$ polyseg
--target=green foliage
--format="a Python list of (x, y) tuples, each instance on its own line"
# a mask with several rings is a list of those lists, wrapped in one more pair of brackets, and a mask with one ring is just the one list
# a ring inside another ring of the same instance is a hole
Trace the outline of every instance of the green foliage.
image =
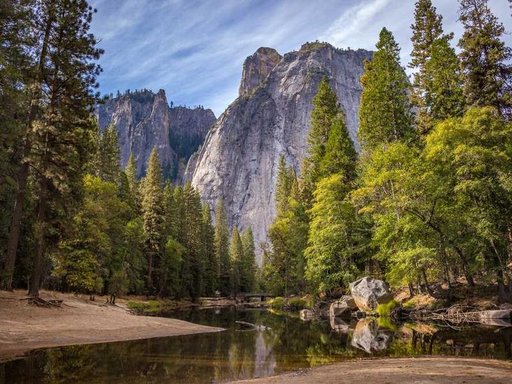
[(341, 174), (335, 174), (321, 180), (317, 185), (314, 195), (314, 204), (310, 212), (311, 222), (308, 244), (305, 254), (307, 263), (305, 277), (317, 293), (326, 292), (346, 285), (357, 278), (359, 274), (357, 265), (359, 241), (357, 232), (356, 213), (352, 203), (346, 197), (349, 190), (343, 183), (343, 178)]
[(285, 304), (285, 300), (283, 297), (279, 297), (279, 296), (273, 299), (269, 300), (268, 303), (271, 309), (281, 310), (284, 308)]
[(359, 116), (359, 130), (358, 134), (364, 150), (369, 152), (375, 147), (382, 144), (400, 140), (410, 141), (414, 139), (414, 132), (412, 126), (412, 116), (408, 93), (409, 83), (406, 75), (399, 61), (399, 54), (400, 50), (391, 33), (385, 28), (381, 31), (375, 54), (372, 60), (365, 63), (365, 70), (361, 80), (363, 88)]
[(227, 222), (227, 218), (223, 202), (220, 199), (217, 203), (215, 211), (215, 226), (214, 243), (216, 258), (219, 262), (219, 290), (221, 294), (226, 296), (231, 293), (231, 270), (229, 250), (229, 231)]
[(298, 297), (292, 297), (287, 300), (287, 306), (290, 310), (295, 311), (299, 311), (303, 309), (308, 307), (306, 300), (302, 298)]
[(378, 305), (376, 311), (378, 313), (380, 317), (384, 317), (389, 318), (392, 312), (398, 305), (399, 307), (399, 303), (394, 300), (391, 300), (387, 303)]
[[(307, 156), (304, 160), (302, 173), (303, 183), (302, 187), (306, 202), (309, 202), (315, 184), (322, 176), (322, 170), (321, 163), (326, 153), (326, 149), (329, 133), (331, 131), (334, 120), (342, 113), (338, 103), (337, 96), (330, 86), (328, 78), (324, 76), (321, 81), (316, 95), (313, 100), (313, 109), (311, 113), (311, 127), (309, 132), (308, 141), (309, 148)], [(337, 124), (343, 124), (342, 120)]]
[(506, 46), (503, 40), (505, 29), (496, 16), (492, 12), (488, 4), (488, 0), (459, 0), (460, 6), (459, 19), (464, 27), (464, 33), (458, 44), (461, 49), (460, 58), (463, 70), (464, 82), (464, 93), (468, 105), (480, 107), (485, 106), (492, 106), (510, 119), (512, 107), (512, 66), (510, 62), (512, 55), (512, 49)]

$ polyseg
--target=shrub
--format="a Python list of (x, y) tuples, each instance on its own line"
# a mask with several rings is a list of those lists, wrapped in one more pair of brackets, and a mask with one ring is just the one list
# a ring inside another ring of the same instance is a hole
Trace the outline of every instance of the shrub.
[(287, 306), (290, 310), (297, 311), (308, 307), (305, 299), (298, 297), (293, 297), (288, 300)]
[(376, 310), (380, 317), (389, 317), (393, 309), (399, 305), (397, 301), (393, 300), (392, 300), (388, 302), (389, 303), (379, 305)]
[(283, 309), (285, 305), (285, 301), (283, 297), (276, 297), (268, 302), (271, 308), (275, 309), (279, 309), (279, 310)]

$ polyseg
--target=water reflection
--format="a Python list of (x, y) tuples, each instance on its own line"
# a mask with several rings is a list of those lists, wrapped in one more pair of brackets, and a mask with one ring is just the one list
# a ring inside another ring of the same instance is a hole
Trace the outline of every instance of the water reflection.
[[(0, 365), (0, 384), (13, 383), (170, 383), (216, 383), (236, 379), (268, 376), (290, 370), (313, 366), (350, 358), (370, 356), (412, 356), (433, 354), (474, 356), (512, 359), (511, 343), (512, 329), (474, 328), (458, 331), (446, 327), (421, 324), (406, 324), (399, 327), (388, 322), (365, 319), (355, 322), (336, 320), (305, 323), (296, 318), (262, 311), (238, 311), (231, 309), (219, 311), (207, 310), (172, 314), (181, 319), (224, 327), (226, 331), (221, 333), (164, 338), (126, 342), (58, 348), (40, 351), (25, 358)], [(265, 331), (243, 331), (237, 323), (237, 319), (272, 328)]]
[(360, 319), (358, 322), (353, 333), (351, 345), (369, 353), (383, 351), (387, 349), (392, 338), (391, 334), (388, 330), (379, 328), (377, 321), (373, 319)]

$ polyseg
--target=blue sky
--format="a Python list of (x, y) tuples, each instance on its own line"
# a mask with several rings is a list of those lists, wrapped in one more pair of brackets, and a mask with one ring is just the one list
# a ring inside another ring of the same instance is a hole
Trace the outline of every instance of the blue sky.
[[(119, 90), (147, 88), (156, 91), (161, 88), (165, 89), (168, 99), (176, 105), (203, 106), (213, 109), (218, 117), (236, 97), (244, 59), (262, 46), (274, 47), (282, 54), (299, 48), (304, 42), (317, 40), (326, 41), (340, 48), (355, 48), (373, 49), (380, 29), (385, 26), (393, 32), (402, 49), (402, 64), (406, 65), (411, 47), (409, 39), (415, 0), (90, 0), (91, 5), (99, 10), (93, 19), (92, 31), (100, 41), (99, 46), (106, 50), (100, 62), (104, 70), (99, 79), (101, 93), (114, 93)], [(443, 16), (445, 31), (455, 32), (457, 39), (461, 33), (461, 27), (457, 21), (458, 4), (456, 0), (433, 0), (435, 5)], [(512, 29), (512, 20), (507, 0), (490, 0), (491, 8), (508, 29)], [(506, 41), (512, 46), (512, 40), (509, 34)]]

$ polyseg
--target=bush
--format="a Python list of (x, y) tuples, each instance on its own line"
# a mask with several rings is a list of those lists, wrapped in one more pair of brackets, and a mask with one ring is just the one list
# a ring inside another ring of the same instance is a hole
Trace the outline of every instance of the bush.
[(285, 305), (285, 301), (283, 297), (275, 297), (275, 298), (269, 301), (269, 306), (273, 309), (277, 309), (281, 310), (283, 309)]
[(399, 305), (397, 301), (393, 300), (392, 300), (388, 302), (389, 303), (379, 305), (376, 310), (380, 317), (389, 317), (393, 309), (397, 307)]
[(293, 297), (288, 300), (287, 306), (290, 310), (297, 311), (308, 307), (305, 299), (298, 297)]

